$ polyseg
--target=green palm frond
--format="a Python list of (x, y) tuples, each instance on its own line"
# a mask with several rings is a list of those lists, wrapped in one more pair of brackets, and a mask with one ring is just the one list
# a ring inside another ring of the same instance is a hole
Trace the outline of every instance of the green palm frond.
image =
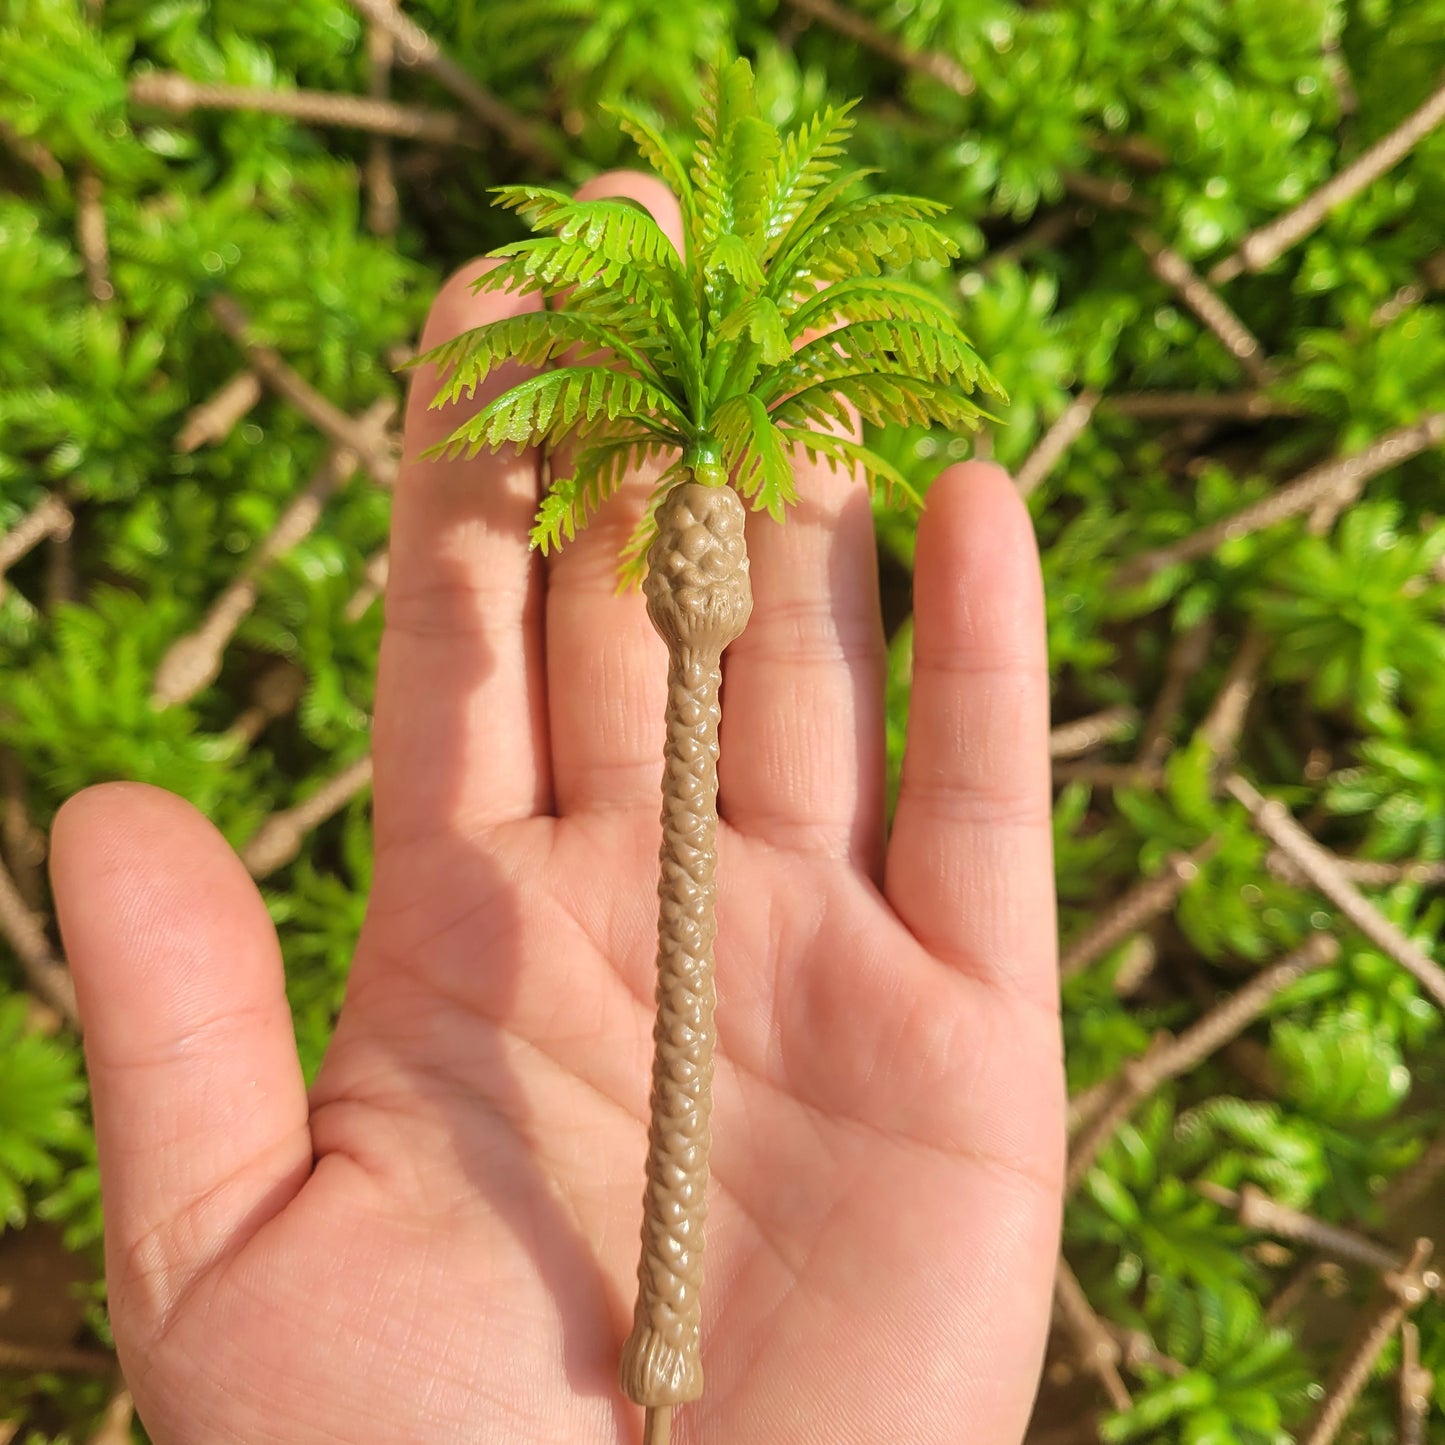
[(714, 432), (723, 449), (724, 462), (739, 493), (751, 501), (755, 510), (765, 510), (776, 520), (783, 520), (785, 506), (797, 500), (790, 457), (784, 437), (769, 415), (761, 399), (751, 392), (730, 397), (719, 406), (715, 414)]
[(605, 437), (579, 450), (571, 476), (554, 477), (542, 502), (530, 536), (531, 543), (546, 555), (565, 540), (570, 541), (605, 501), (614, 495), (629, 471), (663, 449), (663, 444), (650, 432), (635, 430)]
[(621, 129), (634, 143), (640, 156), (670, 188), (679, 201), (686, 227), (690, 230), (695, 206), (693, 188), (686, 167), (667, 142), (656, 119), (637, 106), (618, 104), (606, 104), (603, 109), (617, 117)]
[(624, 550), (623, 575), (637, 578), (656, 530), (655, 509), (669, 488), (684, 479), (731, 485), (755, 508), (780, 519), (797, 499), (792, 465), (799, 455), (861, 472), (890, 499), (917, 501), (900, 469), (850, 434), (857, 423), (975, 428), (983, 413), (970, 394), (980, 390), (1003, 396), (943, 296), (884, 271), (918, 262), (946, 268), (958, 249), (934, 222), (946, 208), (930, 200), (862, 189), (869, 171), (841, 169), (845, 143), (853, 130), (852, 105), (827, 106), (784, 135), (763, 116), (748, 62), (723, 65), (708, 82), (693, 154), (684, 162), (647, 111), (610, 107), (644, 158), (679, 197), (686, 243), (680, 255), (655, 219), (630, 199), (577, 200), (558, 189), (528, 184), (497, 188), (497, 203), (525, 220), (533, 236), (498, 249), (477, 290), (540, 295), (550, 308), (479, 328), (427, 355), (444, 378), (437, 404), (467, 400), (503, 360), (554, 368), (522, 382), (462, 425), (438, 452), (451, 456), (576, 438), (576, 464), (549, 486), (531, 536), (544, 552), (568, 542), (621, 487), (624, 476), (655, 454), (676, 454)]
[(861, 468), (869, 484), (881, 487), (886, 502), (895, 505), (901, 503), (916, 509), (922, 507), (922, 498), (897, 467), (872, 449), (850, 437), (840, 436), (832, 432), (805, 427), (781, 427), (779, 432), (789, 444), (798, 448), (811, 460), (824, 459), (834, 471), (840, 467), (847, 469)]
[(519, 384), (483, 408), (444, 443), (428, 452), (427, 456), (474, 457), (484, 446), (493, 452), (509, 443), (519, 448), (557, 439), (600, 422), (629, 421), (664, 443), (679, 445), (689, 424), (672, 397), (658, 387), (626, 372), (599, 367), (573, 366), (547, 372)]
[(976, 429), (980, 417), (987, 415), (963, 393), (950, 385), (904, 374), (882, 375), (869, 371), (837, 376), (805, 388), (774, 407), (771, 414), (778, 424), (850, 425), (849, 403), (863, 419), (875, 425), (936, 425)]
[(576, 312), (540, 311), (502, 319), (468, 331), (416, 359), (411, 365), (435, 364), (444, 385), (432, 402), (433, 408), (474, 396), (476, 389), (496, 367), (508, 362), (537, 367), (569, 352), (578, 364), (593, 357), (610, 355), (625, 359), (646, 374), (654, 371), (652, 360), (630, 346), (626, 338)]
[(979, 384), (997, 393), (998, 387), (971, 346), (957, 335), (917, 322), (855, 321), (802, 346), (789, 360), (756, 380), (754, 388), (770, 402), (789, 386), (811, 385), (869, 370), (888, 375), (907, 375), (971, 389)]
[(789, 134), (782, 142), (770, 181), (764, 257), (768, 256), (834, 169), (854, 125), (851, 113), (855, 103), (849, 102), (839, 107), (830, 106)]
[(956, 316), (942, 300), (922, 286), (896, 277), (864, 277), (838, 282), (823, 289), (783, 303), (780, 308), (790, 339), (799, 340), (812, 330), (822, 330), (839, 321), (910, 321), (922, 323), (967, 342)]

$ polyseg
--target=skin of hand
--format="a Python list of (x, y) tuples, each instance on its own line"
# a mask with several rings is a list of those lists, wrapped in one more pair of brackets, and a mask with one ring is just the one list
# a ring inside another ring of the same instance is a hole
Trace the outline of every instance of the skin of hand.
[[(411, 381), (374, 720), (376, 881), (334, 1043), (308, 1096), (296, 1058), (277, 940), (257, 889), (211, 824), (172, 794), (122, 782), (87, 789), (56, 819), (51, 869), (80, 1001), (100, 1149), (111, 1309), (120, 1358), (156, 1445), (484, 1442), (637, 1445), (643, 1413), (620, 1398), (615, 1375), (634, 1300), (651, 1050), (660, 760), (666, 657), (637, 593), (615, 594), (615, 561), (652, 479), (635, 477), (583, 535), (545, 562), (526, 545), (540, 480), (536, 456), (418, 461), (463, 415), (428, 410), (434, 375)], [(1057, 1253), (1064, 1135), (1047, 751), (1047, 688), (1040, 575), (1029, 517), (1004, 472), (986, 463), (952, 467), (932, 486), (917, 543), (912, 711), (901, 797), (884, 847), (883, 642), (869, 502), (861, 482), (798, 460), (799, 504), (785, 525), (749, 517), (755, 615), (724, 661), (716, 1074), (704, 1321), (705, 1397), (676, 1413), (674, 1441), (803, 1445), (1020, 1441), (1038, 1381)], [(476, 263), (445, 284), (425, 325), (424, 346), (536, 301), (471, 293)], [(676, 205), (655, 181), (615, 172), (583, 190), (640, 199), (678, 236)], [(491, 379), (475, 406), (518, 379), (515, 369)]]

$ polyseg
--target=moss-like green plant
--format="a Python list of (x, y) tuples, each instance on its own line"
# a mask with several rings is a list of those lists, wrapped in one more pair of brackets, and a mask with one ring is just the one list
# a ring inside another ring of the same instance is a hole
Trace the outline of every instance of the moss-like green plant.
[(752, 611), (743, 523), (746, 503), (780, 521), (797, 497), (792, 460), (798, 453), (862, 471), (886, 493), (917, 500), (900, 470), (854, 436), (854, 413), (873, 423), (972, 425), (981, 412), (969, 394), (977, 387), (1000, 391), (946, 306), (928, 291), (884, 272), (916, 260), (944, 265), (957, 249), (932, 222), (944, 206), (896, 194), (857, 194), (864, 172), (840, 168), (851, 106), (828, 107), (785, 136), (760, 115), (751, 67), (739, 59), (711, 81), (690, 168), (643, 113), (619, 110), (624, 127), (681, 204), (685, 243), (681, 255), (648, 211), (626, 200), (579, 201), (541, 186), (501, 187), (500, 202), (518, 211), (539, 235), (502, 248), (478, 289), (540, 293), (554, 307), (480, 326), (430, 354), (444, 376), (438, 405), (466, 398), (499, 363), (555, 364), (507, 390), (459, 428), (441, 450), (450, 455), (571, 440), (570, 463), (558, 464), (531, 533), (544, 552), (575, 536), (639, 463), (658, 454), (671, 457), (623, 554), (623, 577), (643, 580), (650, 616), (671, 650), (663, 792), (656, 1049), (638, 1306), (621, 1368), (624, 1392), (650, 1410), (649, 1439), (665, 1440), (671, 1408), (702, 1393), (699, 1296), (713, 1049), (712, 960), (720, 658)]

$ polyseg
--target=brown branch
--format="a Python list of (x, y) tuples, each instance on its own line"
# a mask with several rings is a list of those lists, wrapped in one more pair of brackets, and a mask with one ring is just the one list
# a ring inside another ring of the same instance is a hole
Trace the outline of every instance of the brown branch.
[(1438, 1007), (1445, 1008), (1445, 971), (1383, 914), (1353, 884), (1328, 851), (1318, 844), (1279, 801), (1267, 799), (1238, 774), (1233, 774), (1224, 781), (1231, 794), (1249, 810), (1258, 829), (1273, 842), (1370, 942), (1408, 971), (1435, 1000)]
[(275, 115), (318, 125), (359, 130), (367, 133), (435, 144), (477, 146), (478, 139), (461, 116), (450, 112), (411, 106), (346, 93), (201, 83), (175, 72), (157, 72), (133, 77), (127, 90), (133, 102), (181, 115), (197, 110), (247, 111)]
[(1055, 763), (1051, 779), (1056, 787), (1073, 782), (1082, 782), (1089, 786), (1156, 789), (1163, 783), (1164, 773), (1161, 767), (1142, 767), (1136, 763), (1114, 763), (1065, 759)]
[(1402, 286), (1386, 301), (1380, 304), (1372, 313), (1369, 319), (1370, 328), (1381, 329), (1389, 325), (1424, 299), (1427, 289), (1420, 283), (1409, 283)]
[(1049, 754), (1054, 760), (1079, 756), (1105, 744), (1126, 736), (1138, 721), (1137, 711), (1131, 705), (1117, 705), (1088, 716), (1053, 727), (1049, 737)]
[(1419, 1239), (1404, 1269), (1387, 1273), (1373, 1301), (1365, 1307), (1325, 1386), (1325, 1395), (1299, 1440), (1299, 1445), (1332, 1445), (1364, 1386), (1383, 1348), (1429, 1291), (1425, 1270), (1432, 1248), (1430, 1240)]
[(1126, 180), (1096, 176), (1088, 172), (1066, 171), (1060, 176), (1067, 193), (1101, 209), (1123, 211), (1143, 216), (1150, 214), (1150, 207), (1135, 197), (1133, 185)]
[(1195, 419), (1211, 421), (1256, 420), (1301, 415), (1301, 409), (1292, 403), (1276, 399), (1260, 391), (1243, 390), (1223, 393), (1150, 391), (1117, 394), (1103, 398), (1100, 408), (1111, 414), (1137, 419)]
[(115, 295), (109, 272), (109, 252), (106, 220), (102, 199), (102, 184), (98, 174), (88, 167), (79, 173), (76, 185), (76, 236), (89, 290), (93, 299), (102, 303), (110, 301)]
[(1401, 1327), (1401, 1349), (1402, 1361), (1399, 1373), (1399, 1445), (1426, 1445), (1426, 1429), (1434, 1387), (1434, 1376), (1421, 1364), (1418, 1326), (1407, 1320)]
[[(367, 199), (366, 214), (368, 228), (376, 235), (393, 236), (399, 225), (399, 203), (390, 142), (385, 136), (375, 135), (370, 142), (364, 172)], [(395, 57), (395, 40), (389, 32), (372, 22), (367, 29), (368, 91), (373, 101), (389, 101), (391, 76)]]
[(1016, 477), (1016, 485), (1021, 495), (1028, 496), (1046, 479), (1086, 428), (1100, 399), (1099, 392), (1086, 389), (1071, 401), (1019, 468)]
[(1429, 1143), (1419, 1159), (1395, 1178), (1380, 1195), (1378, 1205), (1386, 1216), (1397, 1213), (1427, 1193), (1445, 1170), (1445, 1132), (1441, 1132)]
[(1221, 685), (1205, 717), (1199, 725), (1196, 735), (1204, 739), (1217, 768), (1232, 765), (1249, 707), (1259, 683), (1259, 672), (1270, 646), (1268, 636), (1251, 626), (1241, 639)]
[(370, 786), (372, 778), (372, 761), (369, 754), (347, 767), (330, 779), (310, 797), (295, 806), (271, 814), (241, 851), (242, 860), (255, 878), (263, 877), (297, 857), (307, 834), (338, 812), (360, 793)]
[[(360, 463), (356, 451), (344, 446), (335, 448), (302, 491), (285, 509), (270, 533), (258, 545), (238, 575), (212, 604), (199, 628), (174, 641), (157, 668), (152, 696), (152, 704), (160, 710), (189, 700), (219, 676), (223, 654), (238, 627), (256, 605), (260, 577), (266, 568), (301, 542), (316, 525), (330, 496), (348, 482)], [(373, 404), (357, 424), (370, 435), (382, 434), (396, 407), (390, 397)]]
[(1234, 1213), (1243, 1228), (1303, 1244), (1321, 1253), (1382, 1272), (1399, 1269), (1403, 1263), (1399, 1252), (1356, 1231), (1284, 1205), (1250, 1182), (1236, 1191), (1210, 1181), (1196, 1181), (1195, 1189), (1220, 1207)]
[(27, 906), (7, 868), (0, 864), (0, 931), (10, 944), (19, 961), (28, 986), (44, 1002), (57, 1010), (71, 1026), (79, 1028), (79, 1017), (72, 980), (68, 968), (53, 952), (40, 918)]
[(1260, 343), (1218, 293), (1196, 273), (1186, 259), (1147, 232), (1136, 234), (1136, 240), (1145, 253), (1156, 276), (1176, 291), (1181, 300), (1216, 337), (1257, 385), (1264, 385), (1271, 381), (1273, 374)]
[(222, 328), (245, 354), (251, 366), (263, 382), (298, 410), (333, 442), (356, 453), (365, 469), (378, 485), (389, 487), (394, 483), (397, 467), (395, 455), (388, 447), (378, 447), (374, 434), (362, 422), (352, 418), (319, 393), (284, 361), (278, 352), (251, 339), (249, 321), (239, 304), (229, 296), (218, 294), (211, 297), (211, 311)]
[(61, 1347), (37, 1346), (0, 1339), (0, 1370), (9, 1373), (69, 1373), (103, 1375), (116, 1370), (116, 1360), (113, 1354), (103, 1351)]
[(1066, 1193), (1072, 1193), (1092, 1169), (1100, 1153), (1139, 1104), (1164, 1083), (1189, 1072), (1241, 1034), (1266, 1009), (1277, 994), (1309, 972), (1335, 961), (1340, 953), (1337, 941), (1329, 935), (1315, 934), (1299, 949), (1265, 970), (1213, 1008), (1176, 1039), (1161, 1032), (1141, 1058), (1128, 1061), (1120, 1071), (1109, 1103), (1094, 1116), (1070, 1153), (1066, 1177)]
[(1208, 274), (1213, 284), (1222, 284), (1245, 272), (1259, 272), (1318, 227), (1333, 210), (1392, 168), (1445, 120), (1445, 85), (1441, 86), (1393, 131), (1373, 145), (1284, 216), (1248, 235), (1234, 254), (1219, 262)]
[(829, 0), (788, 0), (795, 9), (898, 65), (935, 81), (961, 96), (969, 96), (975, 89), (975, 81), (955, 60), (939, 53), (920, 50), (885, 32), (857, 13)]
[(296, 665), (286, 661), (280, 661), (260, 675), (253, 689), (251, 705), (245, 709), (227, 731), (225, 735), (241, 748), (249, 748), (270, 722), (290, 712), (304, 695), (307, 682), (306, 674)]
[(202, 446), (221, 442), (260, 399), (263, 386), (253, 370), (242, 369), (229, 378), (221, 387), (189, 411), (173, 443), (178, 453), (189, 454)]
[(1142, 880), (1110, 906), (1063, 954), (1060, 961), (1060, 976), (1066, 980), (1077, 975), (1126, 939), (1171, 909), (1183, 889), (1198, 873), (1198, 865), (1214, 851), (1218, 844), (1211, 840), (1186, 854), (1181, 852), (1171, 855), (1162, 874)]
[(1165, 547), (1144, 553), (1126, 561), (1116, 575), (1116, 585), (1129, 586), (1146, 580), (1162, 569), (1207, 555), (1226, 542), (1252, 534), (1309, 510), (1320, 500), (1344, 486), (1362, 486), (1372, 478), (1445, 441), (1445, 412), (1434, 412), (1414, 424), (1384, 434), (1359, 453), (1332, 459), (1288, 482), (1264, 498)]
[(364, 570), (363, 580), (343, 610), (346, 620), (353, 622), (359, 621), (383, 593), (387, 584), (389, 569), (389, 553), (383, 548), (367, 560)]
[(47, 181), (61, 181), (64, 176), (64, 171), (58, 160), (42, 143), (15, 130), (8, 121), (0, 117), (0, 143)]
[(132, 1426), (135, 1416), (134, 1403), (124, 1380), (117, 1370), (117, 1382), (110, 1399), (95, 1429), (88, 1437), (86, 1445), (132, 1445)]
[(501, 134), (520, 155), (550, 169), (559, 161), (553, 142), (545, 133), (484, 88), (439, 48), (435, 40), (396, 6), (393, 0), (350, 0), (354, 8), (371, 23), (388, 33), (395, 43), (396, 58), (401, 64), (427, 71), (486, 125)]
[(1215, 633), (1213, 621), (1206, 619), (1177, 635), (1169, 650), (1163, 682), (1147, 720), (1135, 759), (1138, 765), (1148, 767), (1161, 765), (1172, 749), (1174, 728), (1182, 713), (1189, 684), (1206, 664)]
[(1118, 1342), (1089, 1303), (1081, 1285), (1068, 1263), (1061, 1256), (1057, 1264), (1054, 1297), (1055, 1314), (1073, 1339), (1086, 1368), (1098, 1378), (1113, 1408), (1118, 1411), (1129, 1410), (1133, 1402), (1118, 1370), (1122, 1352)]
[(6, 533), (0, 536), (0, 597), (5, 591), (4, 574), (13, 565), (46, 538), (68, 534), (73, 525), (73, 514), (63, 499), (55, 493), (47, 493), (38, 504)]
[(19, 758), (10, 748), (0, 748), (0, 854), (11, 873), (22, 901), (34, 913), (43, 907), (44, 895), (41, 872), (47, 853), (47, 841), (44, 833), (33, 824), (28, 810), (25, 779)]
[[(1403, 883), (1421, 886), (1437, 887), (1445, 885), (1445, 862), (1405, 861), (1392, 862), (1361, 859), (1330, 853), (1331, 858), (1347, 879), (1363, 887), (1384, 888)], [(1294, 886), (1308, 886), (1309, 878), (1280, 850), (1274, 849), (1267, 855), (1266, 866), (1273, 875)]]

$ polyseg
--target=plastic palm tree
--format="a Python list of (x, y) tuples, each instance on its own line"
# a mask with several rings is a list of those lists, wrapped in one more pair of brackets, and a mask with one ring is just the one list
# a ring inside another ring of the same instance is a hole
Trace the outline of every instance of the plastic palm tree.
[(781, 521), (796, 496), (791, 458), (798, 452), (862, 472), (892, 497), (917, 502), (903, 475), (854, 437), (855, 420), (972, 426), (982, 413), (967, 394), (979, 386), (1001, 394), (945, 304), (924, 288), (883, 273), (916, 260), (946, 264), (956, 249), (931, 221), (945, 208), (924, 199), (858, 192), (864, 172), (839, 169), (851, 106), (829, 107), (785, 137), (759, 115), (750, 66), (739, 59), (719, 71), (709, 88), (689, 169), (643, 113), (618, 108), (619, 119), (646, 159), (679, 196), (686, 236), (682, 255), (644, 209), (627, 200), (580, 200), (534, 185), (500, 188), (500, 203), (519, 211), (538, 235), (501, 249), (479, 289), (540, 292), (553, 308), (483, 325), (430, 354), (444, 380), (437, 406), (471, 395), (492, 368), (507, 361), (549, 366), (484, 407), (440, 449), (448, 455), (571, 441), (568, 463), (555, 466), (531, 536), (544, 552), (572, 538), (636, 466), (656, 456), (671, 458), (622, 557), (623, 580), (641, 580), (650, 617), (671, 651), (664, 752), (657, 1003), (643, 1243), (634, 1329), (623, 1353), (622, 1389), (649, 1410), (649, 1439), (665, 1439), (670, 1407), (701, 1395), (700, 1294), (713, 1047), (716, 796), (721, 652), (742, 632), (752, 608), (743, 522), (748, 505)]

